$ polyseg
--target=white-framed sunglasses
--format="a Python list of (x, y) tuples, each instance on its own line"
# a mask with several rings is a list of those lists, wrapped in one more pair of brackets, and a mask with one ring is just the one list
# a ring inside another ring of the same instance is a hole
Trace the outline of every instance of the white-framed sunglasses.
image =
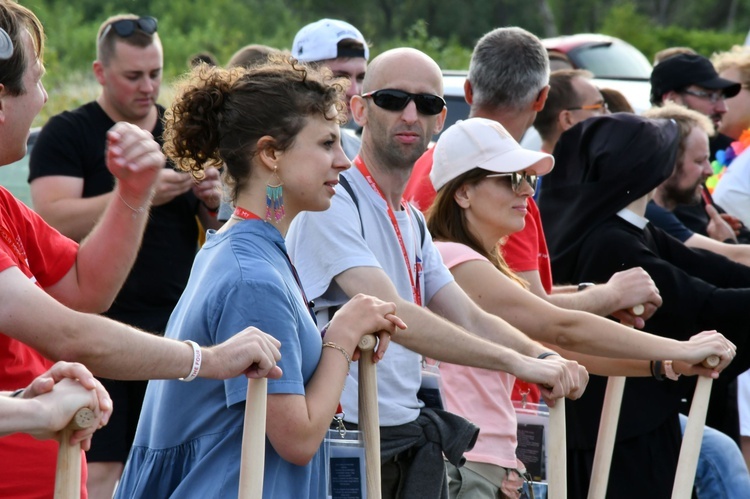
[(511, 173), (501, 173), (489, 174), (484, 178), (503, 177), (509, 176), (511, 180), (511, 186), (514, 192), (518, 194), (521, 190), (521, 183), (524, 179), (535, 192), (538, 182), (538, 175), (528, 174), (524, 172), (513, 172)]

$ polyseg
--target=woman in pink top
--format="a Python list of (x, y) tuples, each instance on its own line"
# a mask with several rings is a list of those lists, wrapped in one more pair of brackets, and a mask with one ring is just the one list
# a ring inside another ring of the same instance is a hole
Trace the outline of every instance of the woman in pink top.
[[(734, 357), (734, 345), (717, 332), (703, 332), (684, 342), (647, 334), (588, 313), (558, 308), (526, 290), (523, 282), (511, 272), (496, 250), (498, 240), (523, 228), (528, 198), (533, 194), (537, 176), (549, 172), (555, 163), (550, 155), (521, 148), (498, 122), (481, 118), (471, 118), (455, 125), (443, 133), (435, 148), (434, 163), (430, 177), (438, 194), (428, 214), (428, 227), (447, 265), (458, 283), (482, 308), (501, 317), (533, 338), (548, 344), (558, 352), (585, 364), (592, 373), (603, 375), (652, 376), (650, 360), (673, 359), (670, 364), (676, 373), (716, 376)], [(519, 497), (522, 482), (519, 471), (524, 466), (516, 460), (516, 416), (509, 396), (515, 378), (508, 374), (442, 363), (440, 367), (447, 410), (468, 418), (481, 428), (477, 444), (466, 456), (467, 462), (463, 469), (448, 466), (452, 497)], [(696, 365), (710, 355), (722, 356), (721, 365), (712, 371)], [(603, 359), (598, 356), (632, 360)]]

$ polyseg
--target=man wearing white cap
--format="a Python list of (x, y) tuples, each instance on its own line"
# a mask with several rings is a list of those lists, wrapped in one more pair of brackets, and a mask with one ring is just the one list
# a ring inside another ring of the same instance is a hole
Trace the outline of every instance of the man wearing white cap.
[[(335, 77), (347, 79), (351, 83), (346, 93), (347, 115), (349, 127), (353, 130), (358, 128), (352, 118), (350, 102), (352, 96), (361, 94), (362, 85), (369, 57), (369, 49), (367, 43), (359, 30), (350, 24), (343, 21), (331, 19), (321, 19), (302, 28), (295, 36), (292, 48), (292, 55), (301, 62), (318, 64), (328, 67), (333, 73)], [(342, 144), (344, 151), (349, 158), (354, 158), (359, 151), (361, 140), (357, 134), (347, 131), (341, 134)]]

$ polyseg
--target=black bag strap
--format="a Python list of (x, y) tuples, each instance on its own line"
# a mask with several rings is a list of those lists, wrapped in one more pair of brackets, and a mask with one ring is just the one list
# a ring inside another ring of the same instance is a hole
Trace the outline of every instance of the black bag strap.
[[(359, 215), (361, 231), (362, 236), (364, 237), (364, 228), (363, 223), (359, 209), (359, 205), (358, 198), (353, 189), (350, 183), (345, 176), (341, 175), (339, 177), (339, 183), (348, 193), (352, 199)], [(406, 203), (412, 212), (413, 216), (416, 218), (420, 233), (421, 248), (424, 245), (426, 229), (423, 219), (420, 217), (418, 212), (411, 203)]]

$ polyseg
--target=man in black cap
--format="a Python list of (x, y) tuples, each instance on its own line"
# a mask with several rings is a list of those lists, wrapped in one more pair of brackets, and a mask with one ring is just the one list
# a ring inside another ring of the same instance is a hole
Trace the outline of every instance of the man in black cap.
[[(727, 111), (725, 99), (736, 96), (741, 90), (740, 83), (720, 77), (709, 59), (693, 53), (679, 53), (660, 61), (653, 69), (651, 77), (651, 103), (660, 107), (669, 102), (675, 102), (711, 118), (714, 130), (718, 130)], [(655, 203), (663, 209), (656, 213), (657, 207), (651, 206), (647, 216), (650, 221), (691, 247), (697, 247), (718, 253), (741, 263), (746, 263), (746, 255), (750, 253), (750, 249), (736, 247), (735, 242), (748, 243), (750, 234), (743, 226), (736, 234), (735, 227), (730, 225), (723, 210), (712, 202), (707, 206), (702, 198), (693, 203), (686, 203), (678, 197), (665, 204), (663, 199), (655, 199)], [(717, 149), (725, 148), (726, 137), (714, 135), (709, 141), (711, 159)], [(675, 183), (683, 172), (677, 168), (670, 179)], [(711, 174), (707, 156), (705, 163), (706, 177)], [(704, 196), (711, 198), (704, 188)]]
[(667, 101), (672, 101), (702, 113), (709, 117), (718, 131), (722, 118), (727, 111), (725, 99), (733, 97), (738, 94), (741, 89), (741, 83), (721, 78), (718, 74), (710, 60), (700, 55), (683, 53), (667, 58), (655, 66), (650, 77), (651, 87), (651, 103), (655, 106), (660, 106)]

